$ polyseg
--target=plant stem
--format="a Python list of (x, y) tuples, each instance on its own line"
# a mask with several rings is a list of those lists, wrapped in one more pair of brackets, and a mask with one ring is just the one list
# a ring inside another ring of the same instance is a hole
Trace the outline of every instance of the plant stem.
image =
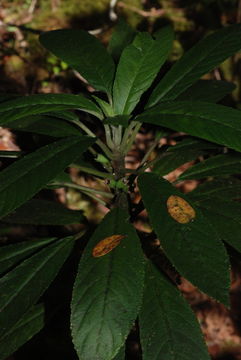
[(136, 123), (130, 136), (129, 141), (125, 144), (123, 145), (127, 145), (122, 147), (125, 147), (124, 154), (127, 154), (131, 148), (135, 140), (137, 134), (142, 125), (141, 123)]
[(106, 142), (109, 147), (109, 148), (113, 149), (114, 148), (114, 144), (112, 140), (111, 130), (109, 125), (104, 125), (106, 140)]
[(86, 229), (85, 229), (83, 230), (82, 230), (75, 235), (74, 234), (74, 239), (77, 240), (81, 238), (86, 232)]
[(84, 194), (92, 198), (98, 202), (106, 207), (108, 207), (106, 202), (100, 198), (91, 193), (86, 191), (82, 191)]
[(122, 126), (120, 125), (117, 127), (113, 126), (111, 127), (112, 131), (113, 137), (114, 148), (119, 148), (122, 140)]
[(133, 120), (125, 130), (122, 140), (121, 147), (121, 151), (123, 152), (125, 148), (127, 142), (133, 128), (136, 126), (137, 122), (134, 121)]
[(163, 154), (162, 154), (158, 156), (154, 159), (150, 161), (145, 164), (145, 163), (136, 170), (136, 173), (139, 174), (143, 172), (148, 168), (156, 163), (157, 161), (161, 159)]
[[(97, 139), (96, 144), (100, 147), (107, 157), (111, 159), (112, 158), (112, 154), (108, 147), (99, 139)], [(96, 136), (87, 126), (82, 123), (78, 121), (73, 121), (74, 123), (89, 135), (92, 137), (96, 137)]]
[(142, 165), (147, 161), (149, 156), (150, 156), (151, 153), (159, 143), (159, 142), (163, 135), (163, 133), (160, 133), (154, 141), (153, 143), (147, 151), (142, 160), (140, 165)]
[(72, 164), (69, 166), (74, 167), (86, 173), (97, 176), (102, 178), (107, 179), (113, 180), (114, 178), (114, 176), (108, 173), (107, 173), (90, 168), (78, 165), (79, 164)]
[(104, 196), (105, 197), (112, 199), (114, 195), (108, 192), (103, 191), (95, 189), (86, 186), (70, 183), (66, 182), (54, 183), (56, 182), (50, 184), (53, 185), (67, 187), (79, 190), (85, 192), (92, 193)]

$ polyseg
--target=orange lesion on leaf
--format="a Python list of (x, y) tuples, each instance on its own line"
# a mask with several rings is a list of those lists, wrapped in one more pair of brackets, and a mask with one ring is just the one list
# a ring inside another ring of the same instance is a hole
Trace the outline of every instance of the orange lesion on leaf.
[(167, 208), (168, 212), (173, 219), (179, 223), (184, 224), (188, 223), (193, 220), (196, 216), (195, 210), (192, 207), (187, 201), (180, 197), (175, 195), (171, 195), (167, 200)]
[(108, 253), (113, 250), (116, 246), (118, 246), (121, 240), (127, 236), (123, 235), (117, 234), (105, 238), (99, 242), (97, 244), (93, 249), (92, 251), (92, 255), (95, 257), (100, 257)]

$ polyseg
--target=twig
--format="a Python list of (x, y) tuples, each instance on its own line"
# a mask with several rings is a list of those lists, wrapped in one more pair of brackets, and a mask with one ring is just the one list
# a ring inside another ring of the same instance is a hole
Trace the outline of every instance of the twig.
[(30, 5), (28, 9), (28, 13), (30, 14), (34, 14), (33, 13), (35, 9), (37, 4), (37, 0), (32, 0)]
[(116, 21), (118, 18), (117, 13), (115, 11), (115, 7), (117, 3), (118, 0), (111, 0), (109, 6), (109, 16), (111, 21)]
[(4, 22), (0, 20), (0, 26), (5, 26), (14, 27), (22, 31), (26, 31), (34, 34), (39, 35), (43, 33), (43, 30), (39, 30), (30, 28), (23, 25), (19, 25), (11, 23), (4, 23)]
[(166, 12), (166, 10), (165, 9), (161, 9), (151, 8), (150, 11), (148, 11), (142, 10), (134, 6), (126, 4), (123, 2), (119, 2), (118, 4), (118, 8), (119, 7), (125, 8), (134, 12), (144, 17), (159, 17), (163, 16)]
[(77, 190), (86, 192), (91, 193), (93, 193), (104, 196), (104, 197), (112, 199), (113, 198), (113, 194), (112, 193), (99, 190), (95, 189), (85, 186), (71, 183), (65, 182), (59, 182), (61, 183), (53, 182), (55, 183), (51, 183), (51, 185), (55, 185), (57, 186), (59, 185), (63, 187), (67, 187), (72, 188)]

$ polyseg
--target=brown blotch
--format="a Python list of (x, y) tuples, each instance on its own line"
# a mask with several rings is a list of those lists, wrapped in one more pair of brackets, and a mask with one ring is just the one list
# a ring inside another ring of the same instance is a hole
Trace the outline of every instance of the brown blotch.
[(118, 246), (121, 240), (127, 236), (124, 235), (114, 235), (107, 237), (102, 240), (94, 247), (92, 251), (92, 255), (95, 257), (100, 257), (104, 255), (105, 255), (111, 251), (117, 246)]
[(188, 223), (195, 218), (196, 214), (194, 209), (192, 207), (187, 201), (180, 197), (175, 195), (171, 195), (167, 200), (167, 206), (168, 212), (173, 219), (179, 223), (184, 224)]

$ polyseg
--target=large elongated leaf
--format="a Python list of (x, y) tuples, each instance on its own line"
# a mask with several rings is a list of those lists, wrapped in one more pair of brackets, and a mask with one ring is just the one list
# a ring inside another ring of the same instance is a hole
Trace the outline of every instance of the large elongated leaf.
[(232, 199), (241, 199), (241, 182), (234, 178), (232, 179), (226, 179), (210, 181), (205, 183), (194, 190), (189, 195), (192, 200), (202, 211), (212, 225), (216, 230), (222, 240), (226, 241), (230, 245), (238, 251), (241, 252), (241, 229), (240, 214), (241, 210), (239, 202), (229, 201)]
[(56, 238), (47, 238), (49, 239), (44, 239), (29, 241), (19, 242), (21, 243), (7, 245), (0, 248), (0, 275), (7, 271), (20, 262), (37, 251), (41, 248), (56, 240)]
[(20, 96), (19, 94), (0, 94), (0, 103), (10, 100), (13, 100), (11, 99), (16, 98)]
[[(240, 204), (233, 203), (233, 202), (224, 201), (218, 200), (220, 201), (214, 201), (212, 206), (209, 209), (209, 205), (201, 204), (201, 208), (203, 212), (215, 229), (221, 238), (238, 251), (241, 252), (241, 223), (240, 216), (241, 208)], [(218, 208), (214, 208), (215, 205), (220, 207)], [(220, 212), (225, 209), (227, 212)], [(207, 209), (204, 207), (207, 206)]]
[(208, 181), (198, 186), (196, 189), (189, 193), (189, 197), (194, 201), (205, 200), (211, 198), (209, 197), (214, 197), (226, 199), (228, 200), (233, 199), (240, 199), (241, 197), (241, 181), (236, 178), (231, 178), (227, 179), (217, 179), (210, 181)]
[(5, 102), (0, 105), (0, 111), (1, 115), (0, 120), (0, 126), (6, 126), (13, 121), (32, 115), (37, 115), (54, 111), (57, 111), (69, 109), (76, 109), (85, 111), (94, 115), (98, 117), (98, 118), (102, 118), (102, 113), (98, 106), (91, 101), (81, 95), (63, 94), (36, 94), (38, 95), (33, 95), (21, 97)]
[(212, 225), (216, 230), (220, 237), (220, 238), (224, 240), (238, 251), (241, 252), (241, 223), (240, 219), (241, 207), (240, 202), (232, 201), (241, 198), (241, 181), (235, 178), (231, 178), (227, 179), (218, 179), (211, 181), (209, 181), (199, 186), (193, 191), (189, 193), (189, 196), (195, 204), (197, 206), (201, 209), (204, 214), (209, 220)]
[(220, 64), (227, 58), (234, 54), (241, 49), (241, 24), (237, 24), (222, 29), (210, 35), (203, 39), (189, 50), (180, 60), (176, 62), (169, 72), (166, 74), (153, 91), (148, 102), (147, 107), (153, 106), (161, 100), (174, 100), (177, 96), (183, 92), (202, 76)]
[(222, 99), (228, 94), (232, 92), (235, 88), (234, 84), (226, 81), (218, 80), (200, 80), (187, 89), (177, 97), (177, 100), (184, 100), (192, 101), (194, 100), (212, 102), (217, 102)]
[(28, 259), (22, 262), (21, 264), (1, 278), (0, 283), (1, 292), (0, 307), (0, 336), (2, 336), (12, 328), (28, 310), (31, 306), (35, 304), (40, 297), (48, 287), (55, 277), (69, 255), (74, 243), (74, 237), (68, 237), (51, 244)]
[(198, 360), (210, 360), (208, 353), (203, 340), (199, 325), (192, 311), (180, 293), (171, 282), (152, 265), (148, 263), (146, 275), (146, 280), (142, 308), (139, 315), (140, 323), (140, 333), (143, 357), (143, 360), (158, 360), (162, 359), (177, 360), (192, 360), (195, 353), (198, 354)]
[(117, 354), (113, 359), (114, 360), (125, 360), (125, 346), (122, 346), (118, 353)]
[(67, 63), (76, 70), (96, 89), (111, 94), (115, 68), (114, 61), (107, 51), (97, 38), (82, 30), (72, 29), (65, 29), (61, 30), (57, 30), (44, 33), (40, 36), (40, 41), (44, 47), (50, 51), (55, 55)]
[(82, 211), (68, 209), (59, 203), (55, 201), (50, 201), (39, 199), (32, 199), (4, 218), (0, 220), (7, 223), (23, 224), (42, 225), (61, 225), (74, 224), (82, 222), (84, 218)]
[(168, 27), (163, 29), (155, 35), (155, 39), (153, 39), (149, 33), (139, 33), (135, 38), (132, 44), (125, 48), (122, 54), (118, 65), (113, 89), (114, 109), (116, 115), (123, 114), (130, 114), (135, 107), (144, 91), (151, 85), (160, 68), (166, 60), (172, 45), (173, 37), (173, 33), (172, 28)]
[[(230, 282), (228, 257), (223, 245), (212, 226), (209, 223), (208, 219), (204, 217), (202, 213), (185, 195), (181, 193), (169, 183), (155, 174), (145, 173), (139, 177), (139, 185), (145, 206), (147, 210), (153, 227), (167, 256), (176, 268), (182, 275), (209, 295), (227, 305), (229, 302), (228, 290)], [(174, 206), (171, 211), (168, 207), (171, 195), (177, 197), (183, 201), (176, 204), (176, 198), (173, 202)], [(183, 223), (181, 217), (186, 215), (190, 215)], [(186, 206), (187, 204), (192, 207), (192, 211)]]
[(123, 18), (120, 18), (115, 28), (109, 43), (108, 48), (109, 53), (111, 54), (115, 61), (118, 61), (124, 48), (128, 46), (133, 40), (136, 34), (136, 31), (131, 27), (127, 24)]
[(64, 120), (53, 117), (46, 115), (32, 115), (34, 116), (29, 116), (18, 119), (12, 122), (8, 123), (8, 127), (12, 129), (21, 131), (34, 133), (46, 135), (54, 137), (59, 137), (76, 136), (81, 135), (80, 129), (79, 129), (74, 125)]
[(206, 153), (206, 149), (213, 149), (217, 146), (212, 143), (207, 142), (193, 138), (185, 139), (176, 145), (169, 147), (167, 151), (163, 155), (160, 160), (156, 162), (154, 166), (153, 171), (161, 176), (163, 176), (178, 168), (180, 166), (186, 163), (196, 159), (201, 155)]
[(43, 304), (38, 304), (40, 305), (36, 305), (27, 313), (7, 332), (0, 338), (0, 345), (1, 351), (0, 356), (0, 360), (4, 360), (13, 353), (21, 346), (29, 340), (36, 334), (44, 327), (44, 313), (45, 313)]
[(70, 122), (74, 122), (79, 120), (79, 117), (77, 113), (72, 111), (67, 110), (64, 110), (60, 111), (52, 111), (46, 114), (49, 116), (54, 117), (56, 118), (65, 120)]
[(205, 102), (198, 102), (174, 101), (172, 102), (165, 102), (154, 107), (138, 116), (136, 120), (143, 122), (150, 123), (166, 127), (175, 130), (185, 132), (191, 135), (219, 144), (227, 146), (241, 152), (241, 111), (221, 105), (213, 104)]
[(80, 137), (71, 137), (54, 142), (39, 149), (35, 152), (25, 156), (13, 164), (9, 166), (0, 173), (0, 217), (3, 217), (21, 205), (32, 197), (51, 180), (55, 177), (73, 161), (95, 141), (95, 139), (85, 136)]
[[(112, 360), (124, 342), (137, 315), (141, 302), (144, 280), (144, 265), (142, 253), (138, 238), (133, 227), (129, 222), (127, 213), (117, 208), (108, 213), (95, 232), (88, 245), (80, 262), (79, 268), (74, 287), (72, 305), (71, 325), (74, 345), (80, 360)], [(98, 242), (112, 235), (123, 235), (125, 236), (117, 247), (107, 254), (100, 257), (93, 257), (92, 251)]]
[(204, 161), (197, 164), (188, 169), (182, 174), (180, 175), (179, 179), (199, 179), (204, 178), (208, 176), (213, 176), (228, 175), (237, 173), (241, 173), (241, 156), (238, 154), (226, 154), (224, 155), (218, 155), (214, 157), (209, 158)]

